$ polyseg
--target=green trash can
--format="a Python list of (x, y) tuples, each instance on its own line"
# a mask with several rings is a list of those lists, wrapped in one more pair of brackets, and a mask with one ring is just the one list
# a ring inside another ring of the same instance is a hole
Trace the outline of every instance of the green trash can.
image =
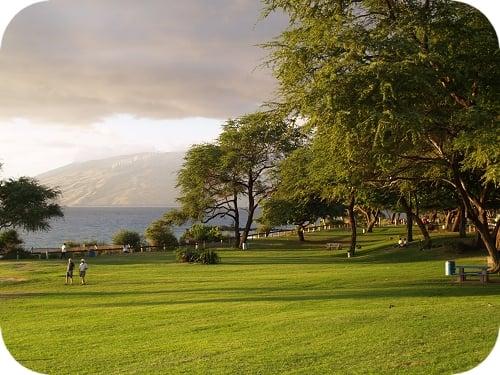
[(456, 274), (456, 270), (455, 261), (451, 260), (449, 260), (445, 262), (445, 275), (450, 276), (454, 275)]

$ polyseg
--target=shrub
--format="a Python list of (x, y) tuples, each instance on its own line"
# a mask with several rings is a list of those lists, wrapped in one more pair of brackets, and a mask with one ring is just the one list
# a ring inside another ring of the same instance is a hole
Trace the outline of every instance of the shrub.
[(13, 251), (22, 250), (21, 243), (22, 245), (23, 241), (18, 235), (17, 231), (11, 229), (1, 232), (0, 233), (0, 253), (8, 253)]
[(198, 262), (204, 264), (216, 264), (220, 263), (220, 259), (218, 255), (215, 251), (209, 250), (204, 250), (202, 251), (201, 251), (198, 257)]
[(167, 249), (175, 249), (178, 245), (178, 241), (172, 232), (170, 224), (164, 220), (160, 219), (151, 223), (145, 232), (145, 236), (149, 243), (153, 246), (159, 246), (164, 247)]
[(194, 249), (188, 249), (184, 248), (182, 249), (178, 249), (176, 252), (176, 258), (178, 262), (185, 263), (192, 263), (197, 262), (198, 257), (199, 255), (199, 251)]
[(141, 244), (141, 237), (139, 233), (132, 231), (122, 229), (115, 233), (112, 238), (113, 244), (118, 245), (129, 245), (133, 248), (137, 250), (140, 248)]
[(184, 248), (176, 251), (176, 258), (178, 262), (185, 263), (193, 263), (212, 264), (216, 264), (220, 263), (220, 258), (216, 252), (211, 250), (204, 250), (188, 249)]

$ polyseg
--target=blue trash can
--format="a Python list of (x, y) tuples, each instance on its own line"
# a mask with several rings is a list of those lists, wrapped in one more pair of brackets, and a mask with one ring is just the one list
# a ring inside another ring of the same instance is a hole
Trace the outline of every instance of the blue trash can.
[(455, 261), (451, 260), (445, 262), (445, 275), (450, 276), (454, 275), (456, 274), (456, 270)]

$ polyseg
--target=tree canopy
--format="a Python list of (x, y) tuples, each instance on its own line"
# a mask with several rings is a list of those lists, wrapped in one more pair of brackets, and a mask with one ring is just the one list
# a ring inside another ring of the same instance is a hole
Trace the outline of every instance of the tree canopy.
[(316, 166), (314, 175), (334, 194), (351, 195), (351, 204), (358, 189), (388, 186), (405, 191), (409, 185), (440, 180), (453, 188), (465, 207), (469, 219), (474, 223), (495, 263), (494, 270), (500, 270), (500, 264), (493, 234), (488, 228), (486, 213), (499, 186), (499, 141), (498, 112), (499, 101), (498, 42), (494, 30), (482, 14), (469, 6), (446, 0), (401, 1), (393, 0), (310, 1), (264, 0), (267, 12), (284, 11), (290, 18), (289, 27), (276, 39), (265, 46), (271, 51), (269, 61), (280, 84), (279, 89), (283, 107), (302, 117), (313, 131), (312, 148)]
[(22, 177), (18, 179), (11, 179), (0, 181), (0, 229), (13, 228), (20, 228), (29, 231), (48, 230), (50, 227), (50, 219), (63, 216), (62, 208), (54, 201), (60, 196), (60, 191), (48, 187), (40, 184), (34, 179), (26, 177)]

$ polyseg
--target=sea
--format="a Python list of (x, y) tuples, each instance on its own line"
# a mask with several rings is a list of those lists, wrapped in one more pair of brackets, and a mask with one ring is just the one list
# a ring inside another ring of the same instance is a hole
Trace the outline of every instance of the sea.
[[(64, 218), (53, 219), (50, 223), (51, 228), (47, 231), (29, 232), (19, 231), (24, 243), (24, 248), (46, 248), (59, 247), (65, 242), (71, 241), (77, 243), (81, 243), (85, 241), (97, 241), (101, 243), (111, 243), (113, 234), (121, 229), (125, 229), (138, 232), (142, 235), (151, 222), (160, 218), (167, 212), (174, 208), (164, 207), (64, 207)], [(231, 225), (233, 221), (229, 218), (212, 220), (208, 225)], [(178, 227), (173, 227), (173, 231), (178, 239), (190, 225), (186, 224)], [(246, 212), (241, 211), (242, 220), (246, 220)]]

